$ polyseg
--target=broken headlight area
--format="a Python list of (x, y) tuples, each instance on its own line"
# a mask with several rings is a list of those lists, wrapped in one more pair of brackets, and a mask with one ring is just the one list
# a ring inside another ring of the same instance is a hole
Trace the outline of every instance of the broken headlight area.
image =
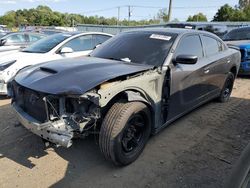
[[(27, 122), (33, 122), (29, 119), (33, 119), (38, 122), (38, 126), (33, 129), (36, 129), (34, 133), (38, 135), (51, 142), (68, 147), (72, 137), (84, 137), (95, 131), (96, 126), (97, 122), (100, 117), (100, 107), (96, 104), (98, 100), (98, 95), (92, 94), (80, 96), (61, 96), (51, 95), (34, 91), (27, 88), (21, 86), (16, 83), (12, 83), (12, 90), (13, 96), (12, 102), (14, 107), (18, 108), (17, 112), (21, 115), (22, 121), (26, 121), (22, 118), (26, 118)], [(59, 137), (65, 135), (69, 138), (65, 144), (65, 137)], [(28, 124), (28, 126), (24, 126), (32, 131), (33, 130)], [(45, 129), (47, 130), (45, 138), (43, 133)]]
[(51, 96), (45, 96), (47, 97), (43, 97), (43, 99), (45, 103), (45, 108), (47, 109), (46, 113), (48, 118), (48, 121), (57, 121), (63, 119), (67, 124), (69, 126), (75, 131), (79, 133), (82, 133), (89, 130), (95, 126), (97, 121), (100, 117), (100, 111), (98, 106), (92, 102), (86, 99), (80, 98), (57, 97)]

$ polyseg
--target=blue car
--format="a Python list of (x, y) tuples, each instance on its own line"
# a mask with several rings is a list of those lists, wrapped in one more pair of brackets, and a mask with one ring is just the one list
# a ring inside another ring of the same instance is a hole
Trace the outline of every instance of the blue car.
[(250, 27), (241, 27), (243, 28), (239, 28), (232, 30), (226, 34), (223, 38), (224, 41), (230, 46), (235, 46), (239, 48), (241, 53), (241, 63), (239, 71), (239, 75), (250, 75)]

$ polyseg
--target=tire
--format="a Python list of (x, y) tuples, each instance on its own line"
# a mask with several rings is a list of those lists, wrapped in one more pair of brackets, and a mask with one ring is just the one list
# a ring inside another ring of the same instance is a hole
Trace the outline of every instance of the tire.
[(218, 101), (222, 103), (228, 102), (230, 98), (232, 90), (233, 90), (233, 88), (235, 77), (233, 73), (229, 72), (225, 82), (222, 90), (221, 91), (219, 98), (218, 96)]
[(130, 102), (126, 103), (115, 103), (108, 112), (105, 117), (102, 124), (99, 137), (99, 146), (102, 153), (104, 154), (105, 158), (111, 161), (116, 165), (123, 166), (127, 165), (135, 161), (139, 156), (142, 152), (148, 140), (151, 133), (151, 117), (150, 112), (148, 108), (144, 103), (140, 102)]
[(250, 186), (250, 144), (248, 144), (248, 145), (243, 152), (241, 156), (237, 162), (227, 183), (227, 188), (246, 188)]

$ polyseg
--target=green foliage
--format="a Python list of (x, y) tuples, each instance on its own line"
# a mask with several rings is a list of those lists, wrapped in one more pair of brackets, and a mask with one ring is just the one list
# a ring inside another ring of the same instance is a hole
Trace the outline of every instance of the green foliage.
[(233, 7), (227, 4), (224, 5), (219, 9), (214, 17), (213, 21), (250, 21), (250, 0), (239, 0), (239, 4), (237, 6)]
[(240, 9), (244, 9), (248, 7), (249, 7), (250, 3), (250, 0), (239, 0), (239, 7)]
[(132, 20), (129, 24), (127, 20), (123, 20), (118, 23), (117, 22), (117, 18), (113, 17), (114, 18), (107, 18), (96, 16), (86, 16), (78, 14), (76, 14), (62, 13), (51, 10), (49, 7), (40, 5), (36, 8), (19, 10), (15, 11), (11, 11), (2, 16), (0, 16), (0, 24), (7, 25), (9, 28), (16, 27), (23, 25), (38, 26), (71, 26), (74, 24), (88, 24), (111, 25), (118, 25), (116, 24), (128, 26), (127, 25), (133, 26), (138, 25), (155, 24), (159, 23), (159, 20), (154, 19), (148, 20), (134, 21)]
[(158, 13), (157, 17), (165, 22), (168, 22), (169, 21), (168, 12), (167, 11), (169, 10), (165, 9), (160, 9)]
[(189, 22), (207, 22), (207, 18), (206, 15), (203, 14), (203, 13), (199, 13), (192, 16), (189, 16), (187, 20)]

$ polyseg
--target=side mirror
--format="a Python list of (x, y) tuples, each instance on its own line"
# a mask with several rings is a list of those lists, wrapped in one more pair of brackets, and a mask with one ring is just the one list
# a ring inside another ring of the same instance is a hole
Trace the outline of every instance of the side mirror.
[(63, 47), (60, 51), (60, 54), (73, 53), (74, 52), (72, 48), (67, 47)]
[(97, 44), (94, 48), (94, 49), (98, 48), (101, 44)]
[(6, 44), (7, 40), (5, 39), (1, 39), (0, 42), (0, 46), (4, 46), (2, 45)]
[(179, 55), (175, 58), (174, 63), (183, 64), (196, 64), (198, 60), (198, 57), (194, 55)]

